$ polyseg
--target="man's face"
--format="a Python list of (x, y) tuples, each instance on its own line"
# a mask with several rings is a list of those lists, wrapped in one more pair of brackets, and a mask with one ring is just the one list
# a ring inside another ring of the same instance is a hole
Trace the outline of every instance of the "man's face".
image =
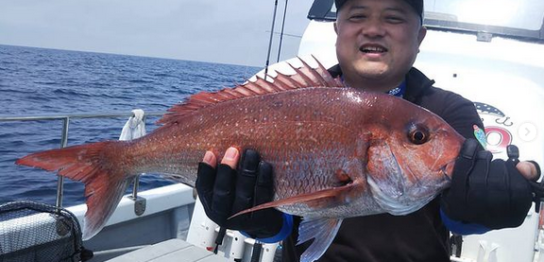
[(337, 35), (336, 47), (337, 57), (344, 74), (345, 79), (349, 85), (355, 86), (361, 79), (373, 81), (377, 83), (395, 81), (400, 82), (412, 66), (419, 50), (419, 46), (425, 35), (426, 29), (420, 25), (420, 18), (412, 8), (404, 0), (348, 0), (339, 11), (335, 28)]

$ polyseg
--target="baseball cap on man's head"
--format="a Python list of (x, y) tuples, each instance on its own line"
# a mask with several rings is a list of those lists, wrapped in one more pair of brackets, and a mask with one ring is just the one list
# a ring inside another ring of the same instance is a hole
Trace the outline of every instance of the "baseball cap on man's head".
[[(403, 0), (410, 5), (419, 16), (422, 22), (423, 18), (423, 9), (424, 3), (423, 5), (423, 0)], [(337, 9), (338, 10), (342, 9), (340, 8), (349, 0), (335, 0), (335, 5)]]

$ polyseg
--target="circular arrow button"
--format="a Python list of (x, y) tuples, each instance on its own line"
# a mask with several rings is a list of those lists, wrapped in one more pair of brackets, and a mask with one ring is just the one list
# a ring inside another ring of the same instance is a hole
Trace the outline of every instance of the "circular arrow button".
[(530, 142), (534, 140), (537, 136), (537, 129), (535, 125), (531, 123), (527, 122), (522, 124), (521, 124), (518, 129), (518, 135), (520, 139), (526, 142)]

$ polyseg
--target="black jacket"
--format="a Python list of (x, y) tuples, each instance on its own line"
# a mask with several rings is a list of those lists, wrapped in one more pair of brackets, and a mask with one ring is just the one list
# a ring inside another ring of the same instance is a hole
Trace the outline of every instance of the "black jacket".
[[(434, 262), (449, 261), (449, 232), (442, 222), (439, 214), (440, 206), (437, 198), (419, 210), (406, 216), (396, 216), (385, 214), (344, 219), (336, 237), (330, 247), (318, 261), (404, 262), (413, 261), (421, 262), (425, 261)], [(413, 67), (406, 76), (406, 88), (404, 99), (430, 110), (442, 118), (464, 137), (473, 137), (473, 124), (483, 129), (483, 125), (473, 103), (457, 94), (434, 87), (434, 81), (429, 80), (425, 75)], [(295, 218), (295, 227), (292, 234), (283, 242), (282, 261), (298, 261), (301, 254), (309, 246), (307, 242), (296, 247), (299, 218)], [(329, 70), (333, 76), (341, 75), (340, 67), (336, 66)]]

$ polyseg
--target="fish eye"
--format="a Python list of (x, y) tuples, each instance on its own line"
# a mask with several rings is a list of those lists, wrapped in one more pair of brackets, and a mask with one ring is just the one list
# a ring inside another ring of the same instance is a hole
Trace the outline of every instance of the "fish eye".
[(411, 125), (409, 128), (408, 133), (408, 140), (414, 144), (419, 145), (426, 143), (429, 139), (429, 133), (428, 129), (424, 126), (420, 125)]

